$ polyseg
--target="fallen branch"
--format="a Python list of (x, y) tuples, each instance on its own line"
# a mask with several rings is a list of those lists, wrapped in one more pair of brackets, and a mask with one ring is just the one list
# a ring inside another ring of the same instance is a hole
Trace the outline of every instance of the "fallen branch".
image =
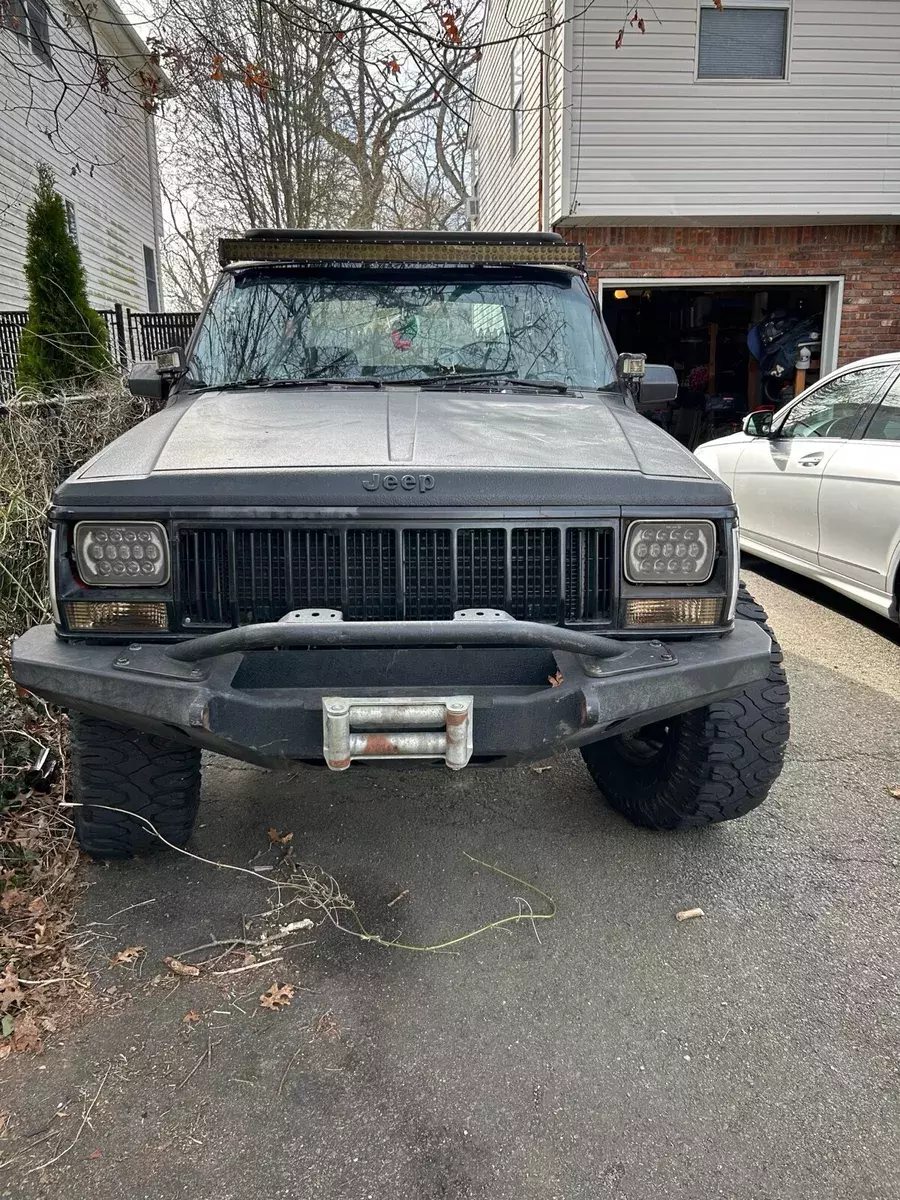
[[(276, 883), (277, 888), (294, 890), (302, 894), (298, 898), (303, 906), (323, 913), (338, 930), (361, 940), (389, 948), (436, 953), (448, 950), (490, 930), (525, 921), (534, 926), (535, 921), (555, 919), (557, 909), (552, 897), (533, 884), (495, 865), (463, 852), (470, 861), (518, 884), (541, 897), (549, 907), (549, 912), (520, 911), (486, 923), (480, 927), (444, 941), (429, 945), (418, 945), (385, 938), (366, 929), (353, 904), (340, 890), (336, 880), (325, 872), (316, 877), (304, 870), (301, 879), (294, 878)], [(140, 822), (164, 845), (193, 860), (215, 868), (228, 870), (247, 875), (259, 881), (259, 875), (250, 869), (210, 859), (173, 844), (160, 833), (149, 819), (136, 812), (113, 806), (91, 804), (92, 808), (120, 813)], [(254, 944), (243, 939), (219, 940), (183, 953), (192, 953), (218, 945)], [(343, 925), (335, 914), (341, 911), (350, 911), (356, 924), (356, 929)], [(80, 807), (79, 802), (63, 801), (62, 807)], [(270, 937), (256, 941), (257, 945), (271, 943)]]

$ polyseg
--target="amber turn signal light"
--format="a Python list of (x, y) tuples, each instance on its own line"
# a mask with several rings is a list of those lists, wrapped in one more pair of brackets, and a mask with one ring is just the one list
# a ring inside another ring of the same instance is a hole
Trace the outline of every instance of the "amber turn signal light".
[(641, 626), (711, 626), (719, 623), (722, 605), (721, 598), (693, 597), (683, 598), (630, 599), (626, 601), (625, 614), (625, 625), (630, 627)]
[(146, 602), (99, 602), (75, 601), (66, 603), (64, 607), (69, 630), (128, 632), (168, 630), (168, 618), (167, 607), (164, 603)]

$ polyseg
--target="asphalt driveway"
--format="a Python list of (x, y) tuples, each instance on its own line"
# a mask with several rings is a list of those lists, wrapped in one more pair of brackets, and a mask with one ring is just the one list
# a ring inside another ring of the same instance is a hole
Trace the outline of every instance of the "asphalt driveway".
[[(171, 855), (114, 867), (87, 866), (82, 928), (97, 933), (97, 983), (105, 1002), (82, 1029), (51, 1044), (42, 1061), (19, 1057), (0, 1066), (0, 1107), (13, 1113), (0, 1163), (50, 1135), (0, 1173), (0, 1197), (47, 1194), (58, 1200), (141, 1198), (343, 1200), (682, 1198), (893, 1200), (900, 1192), (900, 948), (900, 803), (887, 790), (900, 782), (900, 640), (885, 623), (782, 572), (754, 565), (745, 578), (768, 609), (787, 652), (795, 721), (789, 762), (770, 801), (749, 818), (698, 834), (655, 835), (633, 829), (603, 806), (577, 757), (509, 773), (425, 771), (332, 774), (305, 769), (287, 778), (217, 760), (208, 767), (197, 853), (244, 867), (271, 866), (282, 853), (266, 832), (293, 833), (292, 854), (335, 875), (369, 929), (419, 945), (442, 941), (519, 910), (522, 896), (541, 912), (542, 898), (465, 857), (494, 863), (554, 897), (556, 919), (497, 928), (442, 954), (383, 948), (324, 926), (292, 934), (275, 966), (227, 955), (197, 979), (173, 977), (161, 957), (259, 930), (274, 871), (251, 877)], [(294, 986), (289, 1006), (269, 1012), (258, 999), (271, 984)], [(111, 953), (132, 944), (146, 947), (134, 967), (106, 967)], [(701, 906), (706, 918), (676, 923), (675, 911)], [(55, 1166), (26, 1173), (72, 1142)]]

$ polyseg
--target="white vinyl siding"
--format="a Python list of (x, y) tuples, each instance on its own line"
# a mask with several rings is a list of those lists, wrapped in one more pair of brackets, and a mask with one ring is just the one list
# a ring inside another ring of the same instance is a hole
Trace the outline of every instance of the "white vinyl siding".
[(843, 0), (794, 0), (790, 16), (789, 80), (698, 80), (696, 73), (700, 4), (695, 0), (661, 0), (655, 5), (661, 24), (649, 21), (644, 37), (629, 28), (620, 51), (613, 49), (622, 14), (618, 0), (600, 0), (574, 23), (570, 173), (570, 217), (576, 222), (618, 222), (712, 220), (719, 222), (800, 218), (810, 220), (882, 218), (900, 215), (900, 93), (896, 70), (900, 57), (900, 4), (891, 0), (849, 5)]
[[(900, 217), (900, 1), (892, 0), (848, 4), (845, 0), (795, 0), (787, 6), (786, 78), (699, 78), (700, 0), (657, 0), (653, 14), (640, 8), (648, 26), (645, 36), (627, 24), (622, 48), (613, 49), (623, 16), (621, 0), (597, 0), (590, 6), (566, 0), (570, 22), (560, 34), (559, 57), (569, 70), (549, 64), (548, 75), (557, 75), (556, 95), (551, 87), (549, 159), (562, 167), (548, 179), (551, 221), (574, 224), (680, 223), (693, 220), (722, 224), (891, 220)], [(526, 106), (523, 153), (510, 173), (508, 115), (475, 105), (480, 153), (479, 229), (537, 228), (536, 98), (538, 78), (527, 43), (525, 49)], [(509, 91), (509, 58), (488, 48), (478, 69), (478, 95), (502, 97)], [(786, 10), (774, 0), (726, 0), (725, 11), (759, 7)], [(494, 36), (505, 11), (499, 0), (492, 0), (487, 37)], [(517, 0), (509, 20), (520, 21), (526, 0)]]
[(489, 0), (484, 39), (486, 44), (478, 68), (476, 84), (479, 100), (473, 106), (471, 139), (478, 147), (478, 191), (479, 213), (476, 227), (480, 230), (529, 231), (538, 229), (540, 208), (539, 134), (540, 51), (527, 40), (519, 40), (514, 47), (520, 55), (522, 71), (521, 122), (518, 146), (513, 154), (513, 130), (515, 126), (513, 110), (514, 46), (510, 41), (523, 26), (541, 28), (542, 0)]
[[(61, 90), (52, 73), (57, 68), (76, 85), (85, 63), (66, 46), (68, 37), (89, 36), (78, 24), (65, 25), (64, 9), (52, 7), (49, 28), (53, 69), (44, 67), (26, 39), (0, 27), (0, 51), (14, 62), (21, 61), (33, 80), (35, 102), (28, 111), (28, 85), (9, 63), (0, 74), (0, 293), (0, 310), (26, 308), (27, 288), (24, 273), (27, 212), (32, 199), (38, 161), (47, 163), (55, 174), (58, 190), (77, 215), (77, 238), (85, 270), (89, 299), (95, 306), (107, 308), (118, 302), (142, 312), (148, 307), (144, 246), (156, 248), (160, 223), (156, 152), (148, 126), (153, 120), (141, 107), (137, 93), (127, 97), (118, 86), (105, 98), (95, 84), (72, 87), (61, 103), (60, 122), (64, 135), (46, 136), (51, 119), (48, 115)], [(101, 44), (110, 61), (132, 70), (121, 44)], [(105, 26), (99, 19), (92, 32), (102, 40)]]

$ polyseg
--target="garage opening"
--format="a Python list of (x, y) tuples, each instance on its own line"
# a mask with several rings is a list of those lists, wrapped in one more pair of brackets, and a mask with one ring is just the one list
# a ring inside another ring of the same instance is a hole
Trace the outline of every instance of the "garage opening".
[(633, 280), (614, 283), (603, 281), (601, 294), (604, 317), (618, 351), (646, 352), (648, 361), (674, 366), (680, 385), (676, 402), (645, 413), (690, 448), (739, 428), (745, 413), (761, 407), (777, 409), (835, 366), (839, 281), (703, 281), (702, 285), (678, 281)]

